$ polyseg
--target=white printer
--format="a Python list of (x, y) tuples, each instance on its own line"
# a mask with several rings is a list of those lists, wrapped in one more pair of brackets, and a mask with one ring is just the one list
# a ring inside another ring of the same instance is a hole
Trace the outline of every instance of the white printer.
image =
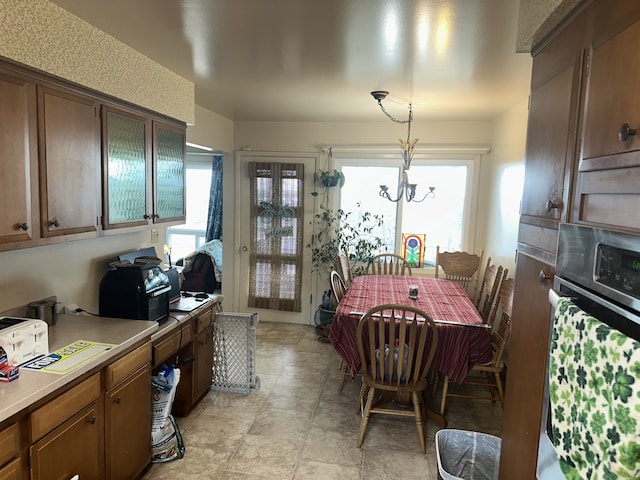
[(0, 347), (6, 352), (8, 359), (8, 365), (13, 366), (20, 365), (33, 359), (49, 353), (48, 334), (48, 325), (44, 320), (14, 317), (0, 317)]

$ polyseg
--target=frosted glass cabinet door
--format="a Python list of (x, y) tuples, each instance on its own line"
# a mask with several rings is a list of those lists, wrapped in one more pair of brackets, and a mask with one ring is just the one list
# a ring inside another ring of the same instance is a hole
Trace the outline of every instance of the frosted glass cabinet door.
[(146, 118), (107, 107), (103, 107), (103, 168), (104, 174), (103, 183), (103, 225), (105, 229), (129, 226), (147, 225), (152, 217), (149, 199), (150, 159), (150, 121)]
[(170, 222), (185, 219), (185, 131), (183, 127), (154, 122), (154, 212), (153, 219), (154, 223)]

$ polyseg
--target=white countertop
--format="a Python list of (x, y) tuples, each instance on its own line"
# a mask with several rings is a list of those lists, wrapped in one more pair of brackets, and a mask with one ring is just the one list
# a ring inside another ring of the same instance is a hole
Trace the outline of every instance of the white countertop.
[(32, 371), (21, 369), (19, 379), (8, 383), (0, 382), (0, 422), (17, 413), (95, 368), (106, 364), (137, 343), (149, 337), (161, 329), (157, 321), (149, 321), (111, 318), (83, 315), (59, 315), (54, 326), (48, 327), (49, 351), (57, 350), (79, 340), (114, 344), (118, 346), (91, 359), (66, 374), (56, 374)]
[(0, 382), (0, 422), (5, 420), (94, 369), (108, 364), (113, 359), (147, 337), (154, 341), (177, 328), (215, 302), (222, 303), (224, 296), (213, 294), (197, 309), (191, 312), (170, 312), (170, 316), (160, 322), (154, 321), (123, 319), (85, 315), (58, 315), (55, 325), (48, 328), (49, 351), (53, 352), (79, 340), (115, 344), (116, 347), (93, 358), (67, 373), (61, 375), (52, 373), (39, 372), (21, 369), (18, 379), (8, 383)]

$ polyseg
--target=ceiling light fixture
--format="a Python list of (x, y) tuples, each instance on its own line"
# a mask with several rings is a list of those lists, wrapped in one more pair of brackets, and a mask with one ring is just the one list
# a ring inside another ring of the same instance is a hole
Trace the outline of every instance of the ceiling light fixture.
[(389, 187), (386, 185), (380, 185), (380, 190), (379, 195), (393, 202), (398, 202), (404, 197), (407, 202), (421, 202), (428, 197), (432, 198), (435, 197), (435, 187), (428, 187), (429, 191), (421, 200), (415, 199), (417, 184), (409, 182), (408, 173), (415, 151), (418, 138), (411, 140), (411, 123), (413, 119), (412, 105), (409, 103), (409, 115), (407, 120), (398, 120), (388, 113), (381, 102), (388, 96), (389, 91), (372, 91), (371, 94), (378, 104), (385, 115), (395, 123), (407, 124), (407, 137), (406, 141), (400, 139), (403, 161), (401, 178), (398, 184), (397, 191), (397, 196), (394, 200), (389, 193)]

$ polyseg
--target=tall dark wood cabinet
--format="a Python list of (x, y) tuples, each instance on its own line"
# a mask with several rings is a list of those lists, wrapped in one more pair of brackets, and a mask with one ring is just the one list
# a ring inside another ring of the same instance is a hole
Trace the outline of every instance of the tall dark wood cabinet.
[(640, 93), (632, 86), (640, 80), (640, 68), (631, 53), (640, 43), (640, 3), (633, 0), (616, 1), (594, 0), (563, 22), (549, 39), (534, 47), (532, 79), (526, 149), (525, 176), (518, 241), (513, 312), (502, 436), (500, 479), (535, 480), (552, 311), (547, 300), (555, 269), (558, 225), (563, 222), (582, 223), (640, 232), (640, 211), (629, 208), (640, 200), (640, 139), (636, 139), (635, 130), (640, 128)]

